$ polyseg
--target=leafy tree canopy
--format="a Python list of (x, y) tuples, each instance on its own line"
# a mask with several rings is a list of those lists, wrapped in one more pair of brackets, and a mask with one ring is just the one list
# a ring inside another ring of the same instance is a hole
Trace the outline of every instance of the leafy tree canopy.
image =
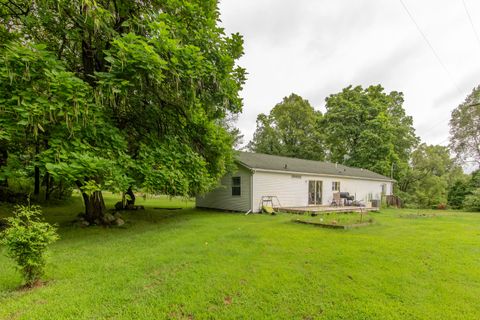
[[(243, 53), (243, 40), (239, 34), (225, 35), (224, 30), (218, 26), (219, 14), (216, 0), (165, 0), (161, 1), (89, 0), (56, 1), (50, 0), (22, 0), (12, 6), (7, 2), (0, 2), (0, 38), (14, 41), (0, 48), (3, 68), (2, 93), (0, 98), (11, 102), (1, 114), (0, 122), (9, 123), (9, 128), (0, 132), (1, 141), (12, 140), (12, 132), (19, 139), (17, 127), (22, 128), (27, 146), (23, 151), (32, 153), (36, 167), (41, 167), (58, 180), (74, 182), (82, 191), (86, 200), (91, 194), (93, 203), (101, 198), (98, 194), (103, 187), (123, 188), (130, 183), (147, 187), (153, 191), (185, 195), (206, 191), (233, 163), (232, 143), (234, 138), (225, 125), (225, 117), (241, 112), (242, 102), (239, 94), (245, 79), (245, 71), (235, 63)], [(178, 154), (183, 152), (188, 155), (183, 164), (190, 167), (183, 172), (173, 170), (177, 187), (166, 186), (172, 180), (164, 179), (152, 184), (150, 177), (161, 173), (160, 168), (178, 168)], [(24, 65), (7, 64), (17, 52), (26, 57), (38, 55), (39, 62), (25, 61)], [(86, 204), (87, 211), (102, 208), (102, 204)], [(15, 99), (23, 101), (23, 112), (13, 105)], [(150, 154), (157, 154), (162, 159), (151, 159)], [(9, 91), (9, 86), (18, 88), (15, 93)], [(149, 158), (151, 166), (144, 165)], [(4, 79), (10, 79), (4, 87)], [(24, 76), (27, 69), (30, 76)]]
[(325, 150), (323, 144), (323, 139), (319, 125), (320, 120), (322, 116), (320, 112), (315, 110), (308, 101), (295, 94), (291, 94), (290, 96), (286, 97), (272, 109), (269, 115), (261, 114), (257, 116), (257, 128), (254, 134), (253, 140), (249, 143), (249, 148), (255, 152), (301, 158), (315, 160), (323, 160), (325, 155)]
[(448, 147), (436, 145), (429, 145), (422, 143), (417, 149), (412, 152), (410, 167), (399, 182), (401, 193), (405, 201), (409, 205), (414, 205), (422, 207), (430, 207), (442, 204), (447, 204), (449, 196), (451, 201), (455, 201), (452, 195), (448, 196), (450, 191), (449, 187), (467, 179), (461, 167), (451, 158)]
[(480, 188), (479, 188), (472, 190), (471, 194), (468, 194), (465, 198), (463, 205), (465, 209), (473, 211), (480, 211)]
[(377, 85), (366, 88), (349, 86), (341, 91), (326, 98), (326, 111), (322, 123), (322, 129), (325, 133), (329, 160), (357, 167), (365, 168), (389, 176), (394, 165), (394, 177), (398, 179), (408, 166), (409, 155), (418, 142), (413, 126), (413, 121), (411, 117), (407, 116), (402, 105), (404, 100), (402, 93), (394, 91), (387, 94), (381, 86)]
[(463, 161), (472, 161), (480, 167), (480, 86), (477, 86), (467, 97), (463, 103), (453, 110), (450, 122), (450, 144), (453, 152), (455, 152), (458, 158)]

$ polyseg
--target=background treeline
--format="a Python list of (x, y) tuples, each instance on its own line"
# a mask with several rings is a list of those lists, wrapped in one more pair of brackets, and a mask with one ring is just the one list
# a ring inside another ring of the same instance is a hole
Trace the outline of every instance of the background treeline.
[(295, 94), (286, 97), (272, 109), (268, 115), (260, 114), (257, 118), (257, 127), (252, 140), (246, 147), (255, 152), (334, 162), (356, 167), (365, 168), (396, 179), (395, 194), (401, 197), (405, 205), (414, 207), (465, 208), (471, 210), (480, 210), (480, 174), (478, 170), (470, 174), (465, 174), (461, 165), (480, 165), (480, 121), (479, 88), (475, 88), (463, 103), (452, 112), (450, 146), (430, 145), (421, 142), (415, 133), (412, 117), (406, 115), (403, 105), (403, 94), (395, 91), (387, 93), (378, 85), (366, 88), (349, 86), (340, 92), (327, 97), (325, 105), (326, 110), (324, 114), (312, 107), (308, 101)]

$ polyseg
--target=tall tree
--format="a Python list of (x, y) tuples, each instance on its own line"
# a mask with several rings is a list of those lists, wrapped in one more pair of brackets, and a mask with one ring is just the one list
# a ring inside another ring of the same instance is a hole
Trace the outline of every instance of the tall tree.
[(418, 142), (413, 126), (413, 121), (411, 117), (407, 116), (403, 107), (403, 94), (395, 91), (386, 94), (381, 86), (377, 85), (365, 89), (360, 86), (354, 87), (350, 86), (337, 93), (326, 98), (326, 112), (322, 121), (322, 128), (326, 136), (326, 145), (329, 151), (328, 160), (348, 165), (365, 168), (389, 176), (394, 170), (394, 177), (398, 179), (408, 167), (409, 156), (412, 150)]
[(461, 177), (449, 183), (448, 187), (447, 202), (450, 207), (457, 209), (462, 208), (465, 197), (471, 193), (469, 186), (469, 180), (466, 174), (465, 177)]
[(450, 122), (450, 144), (452, 151), (456, 153), (458, 159), (462, 161), (471, 161), (480, 167), (480, 85), (479, 87), (474, 88), (471, 94), (469, 94), (463, 103), (453, 110)]
[[(237, 34), (227, 36), (218, 25), (219, 15), (216, 0), (158, 0), (138, 1), (116, 0), (80, 0), (64, 1), (42, 0), (23, 0), (21, 10), (2, 4), (2, 18), (13, 22), (16, 28), (1, 30), (10, 34), (20, 34), (23, 43), (43, 43), (70, 73), (87, 85), (88, 96), (99, 111), (98, 119), (102, 124), (83, 130), (86, 137), (69, 142), (61, 141), (51, 145), (43, 158), (53, 162), (45, 166), (55, 178), (73, 182), (81, 189), (85, 202), (86, 214), (90, 220), (101, 219), (104, 206), (100, 189), (115, 185), (124, 187), (130, 183), (148, 187), (153, 191), (184, 195), (206, 192), (223, 175), (233, 160), (232, 144), (234, 140), (222, 123), (226, 115), (241, 112), (242, 101), (238, 93), (245, 81), (245, 71), (235, 63), (243, 53), (243, 39)], [(181, 167), (174, 161), (183, 153), (190, 155)], [(161, 179), (153, 184), (150, 176), (159, 175), (170, 175), (170, 179)], [(182, 188), (169, 188), (166, 184), (171, 183), (173, 178)], [(150, 159), (148, 154), (157, 154), (162, 158)], [(151, 167), (143, 164), (149, 159), (153, 161)], [(172, 174), (173, 164), (176, 174)]]
[[(6, 136), (3, 145), (9, 154), (23, 159), (24, 166), (34, 166), (35, 194), (39, 192), (40, 171), (45, 172), (48, 188), (50, 176), (46, 169), (51, 168), (53, 163), (64, 157), (73, 160), (75, 152), (82, 150), (83, 156), (92, 150), (93, 146), (102, 144), (103, 152), (98, 152), (95, 158), (106, 160), (114, 140), (122, 139), (120, 133), (103, 121), (100, 106), (93, 103), (89, 85), (70, 72), (66, 71), (62, 63), (42, 45), (11, 43), (0, 50), (0, 123)], [(71, 183), (86, 180), (88, 176), (84, 172)], [(121, 145), (117, 152), (123, 152)], [(52, 172), (56, 177), (58, 172)]]
[(255, 152), (316, 160), (323, 160), (325, 155), (325, 150), (323, 144), (323, 138), (318, 126), (322, 115), (312, 107), (308, 101), (295, 94), (291, 94), (290, 96), (286, 97), (272, 109), (269, 115), (261, 114), (257, 116), (257, 128), (254, 134), (253, 140), (249, 143), (249, 148)]
[(412, 152), (410, 167), (406, 174), (399, 182), (402, 198), (409, 205), (414, 205), (422, 207), (428, 207), (447, 204), (448, 198), (449, 186), (455, 185), (457, 181), (462, 181), (465, 177), (462, 168), (451, 158), (448, 147), (436, 145), (429, 145), (422, 143), (417, 149)]

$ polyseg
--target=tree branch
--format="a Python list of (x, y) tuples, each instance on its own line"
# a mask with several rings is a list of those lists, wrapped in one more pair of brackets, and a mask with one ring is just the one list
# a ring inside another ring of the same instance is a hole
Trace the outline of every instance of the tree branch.
[[(16, 17), (25, 16), (30, 12), (30, 6), (27, 6), (27, 8), (23, 8), (11, 0), (6, 0), (8, 1), (1, 1), (0, 4), (1, 5), (7, 8), (7, 9), (10, 13), (9, 14), (1, 15), (0, 17), (5, 17), (12, 16)], [(14, 7), (11, 7), (7, 4), (9, 4)], [(14, 9), (16, 8), (17, 10)]]

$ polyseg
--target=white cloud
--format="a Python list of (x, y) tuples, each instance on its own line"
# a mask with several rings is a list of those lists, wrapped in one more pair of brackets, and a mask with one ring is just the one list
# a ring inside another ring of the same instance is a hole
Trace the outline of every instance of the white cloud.
[[(453, 0), (404, 1), (420, 27), (448, 70), (449, 74), (442, 68), (401, 5), (397, 0), (330, 1), (322, 0), (299, 0), (295, 1), (277, 0), (221, 0), (220, 7), (222, 23), (228, 33), (240, 32), (245, 38), (245, 55), (239, 62), (249, 73), (247, 82), (242, 93), (245, 102), (243, 114), (239, 117), (238, 125), (248, 142), (253, 135), (257, 113), (266, 113), (285, 96), (294, 92), (309, 100), (316, 108), (323, 109), (325, 97), (349, 85), (359, 85), (381, 84), (389, 91), (402, 91), (405, 95), (405, 108), (408, 114), (413, 116), (418, 135), (427, 143), (447, 143), (450, 113), (480, 81), (480, 46), (475, 37), (461, 1)], [(480, 1), (466, 0), (469, 12), (474, 21), (480, 21)], [(480, 23), (475, 26), (480, 34)]]

